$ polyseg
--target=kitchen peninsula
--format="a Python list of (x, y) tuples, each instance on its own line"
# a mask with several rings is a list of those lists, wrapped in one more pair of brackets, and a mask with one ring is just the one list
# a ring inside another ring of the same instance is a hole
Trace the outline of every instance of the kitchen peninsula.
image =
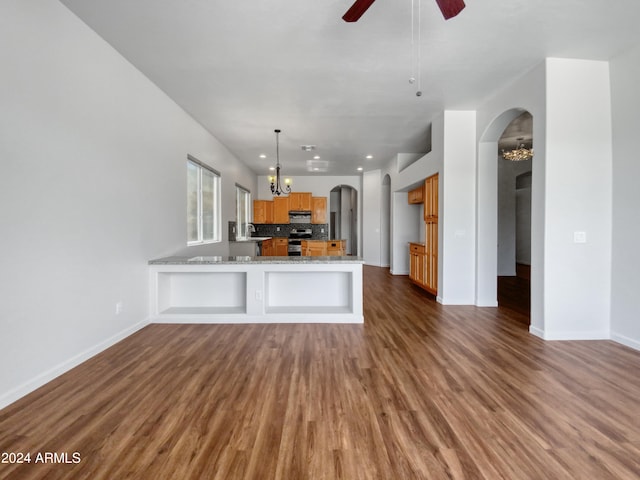
[(150, 321), (159, 323), (363, 323), (362, 290), (362, 258), (350, 256), (294, 256), (270, 257), (234, 256), (230, 257), (210, 256), (191, 257), (168, 257), (149, 261), (150, 289)]

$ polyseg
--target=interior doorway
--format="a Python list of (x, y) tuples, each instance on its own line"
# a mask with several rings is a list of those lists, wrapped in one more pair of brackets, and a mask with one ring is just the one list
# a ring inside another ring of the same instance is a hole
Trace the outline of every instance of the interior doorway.
[(357, 225), (358, 223), (357, 190), (351, 186), (345, 185), (337, 185), (330, 191), (329, 208), (329, 238), (332, 240), (345, 240), (346, 247), (344, 254), (358, 256), (358, 230)]
[(381, 267), (390, 268), (391, 262), (391, 178), (389, 174), (386, 174), (383, 178), (381, 188), (381, 223), (380, 227), (381, 233)]
[(531, 306), (531, 220), (533, 144), (532, 117), (530, 113), (525, 111), (510, 122), (504, 130), (498, 142), (497, 169), (497, 224), (498, 228), (497, 257), (497, 300), (499, 306), (507, 307), (520, 313), (526, 318), (525, 322), (529, 325)]

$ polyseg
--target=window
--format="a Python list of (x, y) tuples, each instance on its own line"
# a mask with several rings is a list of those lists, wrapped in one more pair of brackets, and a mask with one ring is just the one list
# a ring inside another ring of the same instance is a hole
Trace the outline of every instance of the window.
[(250, 191), (243, 187), (236, 184), (236, 208), (237, 230), (237, 239), (245, 239), (251, 236), (250, 226), (251, 218), (251, 196)]
[(220, 174), (192, 157), (188, 155), (187, 168), (187, 241), (188, 245), (217, 242), (221, 241), (220, 184)]

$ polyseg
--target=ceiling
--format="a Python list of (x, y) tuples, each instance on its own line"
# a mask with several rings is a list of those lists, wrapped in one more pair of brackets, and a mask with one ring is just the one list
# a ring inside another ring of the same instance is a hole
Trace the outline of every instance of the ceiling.
[[(238, 1), (202, 0), (60, 0), (258, 174), (266, 174), (275, 161), (275, 129), (280, 128), (280, 159), (286, 175), (355, 175), (359, 166), (366, 171), (386, 165), (396, 153), (424, 153), (429, 142), (427, 133), (432, 119), (445, 109), (474, 109), (496, 90), (541, 62), (547, 56), (606, 60), (640, 42), (640, 3), (636, 0), (509, 0), (466, 0), (467, 6), (458, 16), (445, 22), (434, 0), (414, 0), (415, 9), (421, 1), (420, 29), (415, 13), (412, 45), (412, 0), (376, 0), (358, 23), (345, 23), (341, 18), (353, 0), (252, 0)], [(306, 163), (316, 155), (327, 164), (317, 172), (310, 172)], [(421, 97), (416, 95), (418, 85), (408, 81), (412, 75), (420, 80)], [(316, 145), (315, 151), (303, 152), (301, 145)], [(421, 69), (416, 67), (419, 50)]]

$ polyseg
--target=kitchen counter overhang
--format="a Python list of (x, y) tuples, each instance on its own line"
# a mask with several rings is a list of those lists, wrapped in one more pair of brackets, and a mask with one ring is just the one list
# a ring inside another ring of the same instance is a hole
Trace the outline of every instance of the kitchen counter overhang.
[(150, 321), (160, 323), (363, 323), (362, 290), (362, 268), (363, 260), (359, 257), (297, 257), (198, 256), (194, 257), (168, 257), (149, 261), (150, 289)]

